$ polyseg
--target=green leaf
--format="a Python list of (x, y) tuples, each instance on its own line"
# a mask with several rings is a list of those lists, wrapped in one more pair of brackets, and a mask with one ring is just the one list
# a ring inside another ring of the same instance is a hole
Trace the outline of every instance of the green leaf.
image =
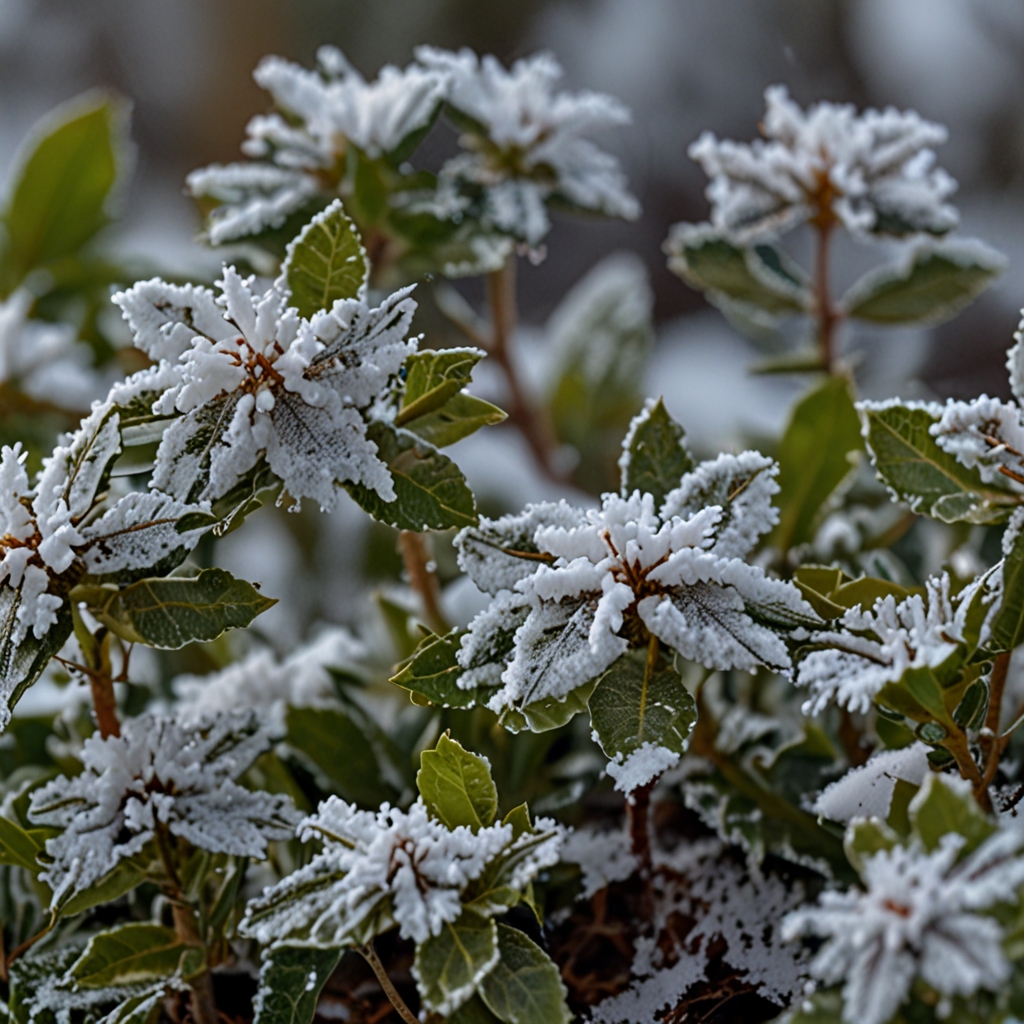
[(318, 949), (306, 947), (278, 947), (264, 952), (259, 978), (259, 989), (254, 1002), (256, 1013), (253, 1024), (311, 1024), (321, 990), (339, 961), (342, 951), (338, 949)]
[(456, 1011), (447, 1017), (447, 1024), (501, 1024), (501, 1020), (491, 1012), (477, 993)]
[(844, 837), (844, 849), (850, 863), (859, 874), (863, 874), (864, 862), (881, 851), (888, 851), (899, 845), (899, 836), (889, 825), (877, 818), (858, 818), (853, 820), (847, 828)]
[(0, 585), (0, 694), (5, 697), (8, 710), (13, 710), (25, 692), (40, 676), (71, 634), (73, 629), (72, 614), (67, 602), (57, 612), (57, 622), (38, 640), (31, 631), (15, 643), (15, 630), (18, 625), (17, 611), (21, 603), (21, 590), (12, 589), (7, 581)]
[(140, 885), (145, 880), (146, 874), (145, 870), (132, 860), (126, 860), (121, 862), (111, 871), (92, 886), (80, 891), (68, 893), (69, 898), (58, 907), (62, 916), (70, 917), (103, 903), (109, 903)]
[(32, 269), (73, 253), (93, 237), (109, 220), (108, 201), (123, 165), (128, 106), (121, 98), (107, 94), (94, 93), (78, 98), (45, 118), (36, 128), (14, 174), (3, 219), (7, 237), (3, 255), (3, 276), (10, 290)]
[(387, 503), (374, 491), (362, 485), (349, 482), (344, 486), (356, 502), (375, 519), (399, 529), (419, 531), (447, 529), (475, 525), (478, 519), (474, 497), (457, 465), (451, 460), (407, 431), (397, 429), (387, 423), (377, 421), (370, 424), (366, 435), (378, 446), (378, 457), (387, 464), (393, 476), (396, 499)]
[(449, 1015), (471, 997), (484, 977), (497, 963), (499, 958), (496, 922), (466, 908), (455, 922), (446, 922), (440, 934), (429, 938), (417, 946), (413, 968), (423, 1005), (428, 1009), (443, 1015)]
[(973, 239), (920, 243), (902, 264), (878, 267), (855, 283), (840, 302), (850, 317), (886, 324), (939, 324), (951, 318), (968, 305), (1005, 269), (1006, 259), (999, 253)]
[(440, 409), (448, 400), (457, 394), (470, 382), (473, 368), (486, 353), (476, 348), (453, 348), (439, 351), (427, 350), (410, 355), (403, 366), (406, 376), (400, 411), (394, 419), (395, 426), (402, 427), (421, 417)]
[(410, 658), (390, 681), (433, 704), (443, 707), (472, 707), (476, 702), (476, 691), (459, 689), (457, 681), (464, 671), (457, 661), (460, 631), (454, 630), (445, 636), (431, 635), (423, 639)]
[(896, 500), (907, 503), (913, 511), (929, 515), (947, 522), (963, 521), (979, 524), (996, 522), (1006, 518), (1016, 500), (1008, 492), (983, 483), (979, 475), (961, 464), (937, 445), (928, 430), (939, 418), (929, 407), (920, 405), (878, 404), (862, 403), (859, 408), (864, 421), (867, 448), (878, 475), (890, 490)]
[(607, 756), (621, 763), (645, 744), (668, 749), (678, 754), (685, 752), (697, 715), (695, 701), (685, 686), (679, 672), (666, 660), (659, 656), (651, 663), (646, 650), (634, 650), (622, 655), (601, 678), (589, 701), (591, 720), (598, 741)]
[(952, 782), (942, 775), (930, 773), (909, 807), (910, 822), (915, 835), (919, 837), (927, 850), (932, 851), (938, 847), (942, 836), (953, 833), (963, 836), (966, 840), (962, 853), (968, 855), (997, 830), (997, 826), (984, 813), (978, 805), (968, 785), (960, 783), (959, 779)]
[(409, 430), (427, 443), (439, 448), (448, 446), (486, 426), (496, 425), (507, 419), (507, 413), (491, 403), (464, 392), (459, 392), (448, 399), (442, 407), (433, 412), (418, 418), (407, 426)]
[(784, 552), (797, 545), (811, 541), (825, 503), (855, 467), (848, 453), (863, 450), (860, 424), (847, 381), (841, 377), (829, 377), (796, 405), (781, 442), (777, 457), (780, 489), (777, 501), (781, 516), (772, 536), (772, 543)]
[(304, 755), (324, 774), (331, 785), (347, 800), (366, 806), (379, 806), (384, 800), (394, 800), (397, 795), (383, 779), (379, 760), (369, 737), (350, 717), (340, 710), (328, 707), (289, 707), (287, 711), (287, 742), (294, 749)]
[(138, 984), (153, 981), (173, 975), (186, 948), (173, 929), (153, 924), (132, 923), (120, 926), (93, 936), (80, 956), (67, 972), (79, 988), (100, 988)]
[(802, 565), (794, 573), (794, 581), (802, 595), (822, 618), (830, 619), (840, 617), (849, 609), (857, 605), (863, 608), (871, 608), (877, 600), (891, 595), (899, 602), (910, 596), (910, 591), (888, 580), (866, 576), (851, 580), (840, 568), (811, 565)]
[(167, 993), (165, 985), (159, 985), (142, 993), (128, 998), (115, 1009), (102, 1018), (97, 1024), (151, 1024), (158, 1016)]
[(707, 293), (713, 303), (721, 295), (732, 301), (756, 307), (773, 315), (782, 315), (807, 311), (812, 304), (804, 273), (779, 251), (769, 246), (740, 247), (708, 225), (679, 225), (673, 232), (665, 247), (669, 255), (669, 268), (693, 288)]
[[(1004, 555), (1001, 568), (1002, 592), (997, 609), (990, 624), (990, 636), (985, 646), (993, 652), (1011, 651), (1024, 642), (1024, 530), (1017, 530), (1015, 535), (1009, 536), (1012, 525), (1004, 538)], [(980, 611), (987, 611), (992, 607), (984, 602), (986, 594), (982, 593), (978, 599), (981, 605)]]
[(491, 825), (496, 816), (498, 803), (497, 791), (491, 776), (489, 764), (485, 758), (465, 750), (459, 743), (446, 735), (441, 735), (434, 750), (424, 750), (421, 755), (421, 766), (416, 779), (418, 789), (431, 816), (441, 821), (450, 829), (466, 825), (474, 832)]
[(623, 444), (623, 453), (621, 463), (621, 492), (625, 497), (637, 490), (654, 495), (656, 507), (660, 507), (666, 495), (679, 485), (681, 478), (696, 466), (685, 444), (683, 428), (672, 419), (660, 398), (655, 404), (649, 404), (633, 421)]
[(499, 923), (497, 927), (500, 961), (485, 977), (480, 985), (480, 994), (487, 1006), (506, 1024), (570, 1024), (572, 1016), (566, 1004), (566, 992), (557, 967), (546, 953), (521, 931)]
[(245, 627), (259, 614), (277, 602), (260, 594), (254, 586), (220, 569), (205, 569), (193, 577), (174, 577), (147, 579), (123, 587), (84, 585), (73, 591), (76, 601), (84, 601), (90, 613), (105, 626), (122, 639), (164, 649), (177, 649), (191, 642), (214, 640), (229, 628)]
[(356, 299), (365, 289), (369, 275), (369, 262), (355, 225), (345, 212), (340, 198), (315, 216), (289, 245), (281, 268), (291, 290), (291, 302), (303, 317), (310, 318), (318, 312), (332, 307), (335, 301), (342, 299)]
[(44, 851), (44, 844), (39, 838), (27, 832), (16, 823), (8, 818), (0, 817), (0, 863), (17, 866), (27, 870), (36, 877), (44, 866), (37, 861), (37, 856)]

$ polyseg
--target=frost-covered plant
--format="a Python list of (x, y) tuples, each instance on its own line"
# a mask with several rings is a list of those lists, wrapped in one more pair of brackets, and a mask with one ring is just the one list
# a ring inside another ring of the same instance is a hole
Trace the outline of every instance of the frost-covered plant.
[[(849, 1024), (883, 1024), (892, 1019), (918, 978), (951, 1009), (953, 997), (970, 997), (982, 989), (997, 993), (1010, 977), (1012, 967), (1003, 950), (1007, 932), (994, 909), (1017, 905), (1024, 878), (1024, 832), (1015, 822), (996, 828), (976, 814), (970, 789), (931, 775), (910, 803), (911, 834), (903, 841), (879, 819), (857, 819), (848, 827), (847, 840), (861, 876), (863, 890), (825, 891), (816, 906), (798, 910), (787, 916), (782, 930), (790, 940), (805, 935), (826, 939), (811, 964), (811, 973), (826, 985), (842, 984), (843, 1020)], [(961, 827), (970, 821), (969, 835), (955, 829), (941, 814), (952, 811), (959, 814)]]
[(569, 1020), (557, 971), (541, 950), (520, 933), (493, 920), (521, 901), (530, 902), (529, 886), (539, 873), (557, 863), (562, 831), (550, 818), (531, 823), (525, 805), (517, 808), (496, 824), (498, 798), (486, 759), (465, 751), (458, 743), (442, 735), (436, 749), (425, 753), (417, 781), (421, 797), (406, 811), (384, 804), (377, 812), (361, 810), (333, 796), (299, 824), (297, 834), (303, 842), (319, 841), (323, 848), (305, 865), (249, 903), (239, 929), (265, 946), (270, 961), (278, 950), (296, 947), (335, 949), (346, 946), (358, 947), (377, 970), (371, 940), (393, 928), (416, 944), (414, 971), (422, 1006), (438, 1014), (451, 1015), (478, 993), (488, 1007), (503, 998), (501, 982), (491, 977), (504, 959), (526, 959), (536, 974), (532, 993), (519, 996), (546, 1008), (551, 1020)]
[[(773, 339), (782, 320), (795, 315), (810, 317), (812, 336), (807, 350), (779, 357), (778, 368), (835, 370), (840, 364), (837, 330), (847, 319), (883, 324), (938, 323), (952, 317), (987, 286), (1006, 264), (1000, 255), (975, 240), (944, 239), (958, 224), (958, 212), (947, 202), (957, 183), (935, 163), (934, 147), (946, 142), (947, 130), (908, 111), (868, 109), (859, 114), (853, 106), (820, 102), (805, 110), (795, 103), (784, 86), (771, 86), (765, 91), (766, 111), (760, 126), (765, 139), (738, 144), (705, 131), (688, 152), (711, 179), (705, 194), (712, 206), (710, 224), (675, 224), (664, 247), (672, 270), (723, 310), (734, 323), (761, 339)], [(909, 242), (900, 260), (872, 269), (835, 300), (830, 262), (831, 243), (837, 227), (859, 242), (890, 238)], [(814, 267), (809, 273), (775, 244), (778, 238), (806, 224), (817, 238)]]

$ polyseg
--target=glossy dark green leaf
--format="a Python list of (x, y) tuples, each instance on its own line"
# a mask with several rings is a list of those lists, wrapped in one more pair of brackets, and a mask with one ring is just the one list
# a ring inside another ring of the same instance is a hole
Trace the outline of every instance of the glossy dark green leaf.
[(487, 760), (465, 749), (456, 741), (443, 733), (434, 750), (424, 750), (421, 755), (421, 767), (416, 777), (417, 787), (430, 815), (444, 823), (450, 830), (465, 825), (475, 832), (492, 824), (497, 814), (498, 797)]
[(186, 948), (173, 929), (154, 924), (130, 923), (94, 935), (68, 972), (78, 986), (84, 988), (101, 988), (139, 984), (153, 981), (173, 975)]
[(353, 499), (375, 519), (399, 529), (419, 531), (448, 529), (474, 525), (478, 520), (474, 498), (457, 464), (409, 432), (379, 421), (370, 424), (366, 435), (378, 446), (378, 457), (387, 464), (393, 477), (396, 499), (386, 503), (374, 490), (352, 482), (345, 485)]
[(902, 264), (876, 268), (855, 283), (840, 302), (850, 317), (886, 324), (938, 324), (953, 317), (986, 289), (1005, 268), (1007, 260), (1001, 254), (974, 240), (962, 241), (953, 240), (920, 244)]
[(465, 671), (457, 661), (460, 632), (455, 630), (444, 636), (431, 635), (423, 639), (412, 656), (391, 679), (391, 682), (422, 698), (426, 702), (443, 707), (472, 707), (479, 701), (480, 693), (477, 689), (461, 689), (456, 682)]
[(443, 1015), (451, 1013), (469, 999), (482, 978), (498, 961), (497, 932), (495, 922), (470, 910), (464, 910), (456, 921), (445, 923), (440, 933), (417, 945), (414, 966), (422, 1002), (426, 1008)]
[(497, 927), (500, 961), (485, 977), (480, 985), (480, 993), (483, 1000), (496, 1016), (506, 1024), (570, 1024), (573, 1018), (566, 1004), (566, 992), (558, 968), (547, 954), (521, 931), (499, 923)]
[(291, 290), (291, 301), (302, 316), (309, 318), (321, 310), (330, 309), (336, 300), (357, 298), (365, 287), (369, 276), (369, 262), (356, 227), (344, 210), (341, 200), (337, 200), (312, 219), (289, 245), (282, 271)]
[(21, 867), (36, 876), (44, 867), (37, 861), (37, 857), (44, 849), (44, 843), (10, 819), (5, 817), (0, 817), (0, 863)]
[(260, 969), (259, 990), (254, 1002), (256, 1009), (254, 1024), (312, 1024), (321, 991), (339, 961), (342, 951), (337, 949), (320, 949), (304, 947), (282, 947), (265, 951)]
[(859, 421), (848, 383), (843, 377), (830, 377), (798, 402), (783, 436), (777, 456), (780, 492), (775, 500), (780, 512), (779, 522), (772, 535), (772, 542), (783, 551), (812, 540), (825, 503), (854, 467), (849, 453), (864, 450)]
[(625, 497), (637, 490), (654, 495), (656, 508), (660, 506), (668, 492), (679, 486), (682, 476), (694, 469), (695, 463), (685, 444), (683, 428), (671, 418), (661, 400), (657, 400), (636, 417), (623, 443), (623, 455), (621, 463), (621, 492)]
[(222, 569), (206, 569), (191, 577), (171, 577), (142, 580), (121, 588), (110, 586), (81, 586), (74, 591), (75, 599), (84, 603), (95, 618), (122, 639), (164, 649), (177, 649), (191, 642), (214, 640), (227, 629), (245, 627), (259, 614), (277, 602), (265, 597), (250, 583), (237, 579)]

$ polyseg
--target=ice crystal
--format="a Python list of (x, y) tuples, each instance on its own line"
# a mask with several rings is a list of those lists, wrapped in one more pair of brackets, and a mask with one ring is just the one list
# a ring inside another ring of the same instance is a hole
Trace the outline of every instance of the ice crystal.
[(336, 694), (329, 668), (351, 668), (365, 657), (365, 650), (349, 631), (341, 627), (334, 627), (325, 631), (314, 641), (297, 649), (285, 658), (278, 660), (269, 649), (257, 651), (217, 673), (201, 677), (181, 676), (174, 680), (173, 687), (179, 699), (175, 706), (175, 714), (184, 721), (194, 721), (209, 715), (244, 707), (259, 713), (273, 734), (283, 731), (286, 706), (307, 706), (328, 700)]
[(1001, 903), (1016, 902), (1016, 889), (1024, 882), (1023, 831), (1015, 827), (997, 832), (969, 855), (961, 857), (966, 838), (953, 832), (943, 836), (935, 849), (928, 853), (919, 843), (881, 851), (866, 860), (862, 872), (866, 891), (826, 891), (820, 898), (818, 906), (793, 912), (783, 924), (784, 936), (789, 939), (807, 935), (827, 939), (810, 966), (814, 975), (829, 985), (843, 981), (844, 1020), (852, 1024), (886, 1024), (906, 998), (916, 976), (943, 995), (969, 995), (981, 988), (998, 989), (1008, 978), (1011, 970), (1002, 948), (1003, 931), (996, 918), (979, 913)]
[(335, 947), (364, 941), (396, 924), (402, 936), (421, 943), (458, 917), (462, 910), (461, 894), (497, 856), (534, 844), (517, 865), (509, 883), (514, 888), (523, 888), (540, 869), (557, 862), (561, 833), (552, 822), (537, 821), (537, 829), (546, 834), (539, 845), (530, 833), (514, 839), (512, 825), (494, 824), (474, 832), (464, 825), (451, 830), (430, 815), (421, 800), (405, 811), (383, 804), (379, 811), (363, 811), (333, 795), (299, 825), (298, 836), (305, 841), (320, 840), (324, 848), (310, 862), (249, 903), (239, 930), (265, 944), (309, 945)]
[(256, 116), (249, 123), (243, 152), (261, 162), (211, 166), (189, 174), (188, 186), (196, 197), (210, 197), (222, 204), (211, 214), (210, 237), (215, 245), (277, 226), (324, 191), (323, 178), (336, 174), (350, 143), (372, 159), (395, 152), (407, 138), (429, 125), (445, 93), (444, 75), (414, 64), (403, 70), (385, 65), (375, 81), (367, 83), (336, 48), (323, 46), (318, 52), (318, 70), (312, 71), (278, 57), (265, 57), (254, 73), (255, 82), (270, 93), (280, 113)]
[(639, 205), (629, 191), (617, 161), (586, 138), (590, 133), (629, 123), (629, 111), (613, 97), (587, 91), (574, 94), (556, 91), (563, 70), (549, 53), (517, 61), (509, 70), (490, 55), (480, 58), (468, 48), (454, 53), (423, 45), (414, 52), (421, 64), (447, 78), (447, 102), (468, 121), (462, 141), (467, 151), (442, 167), (439, 188), (442, 198), (447, 188), (453, 213), (461, 209), (460, 197), (466, 186), (483, 192), (482, 220), (487, 225), (537, 246), (550, 228), (546, 205), (553, 197), (585, 210), (633, 220), (639, 213)]
[(73, 778), (59, 777), (33, 793), (29, 814), (34, 822), (63, 830), (45, 844), (52, 863), (42, 877), (53, 889), (53, 906), (59, 906), (69, 895), (89, 888), (127, 858), (139, 853), (161, 830), (203, 849), (257, 859), (265, 858), (268, 840), (291, 838), (296, 817), (288, 796), (246, 790), (236, 781), (271, 743), (252, 712), (239, 712), (185, 726), (171, 718), (147, 715), (124, 722), (122, 736), (86, 739), (81, 755), (83, 771)]
[(791, 661), (777, 628), (817, 620), (793, 586), (773, 579), (741, 559), (777, 519), (770, 499), (777, 489), (772, 462), (753, 452), (715, 459), (685, 476), (657, 513), (651, 494), (604, 495), (601, 510), (577, 510), (565, 503), (528, 506), (525, 512), (464, 530), (457, 538), (460, 564), (480, 588), (495, 595), (503, 614), (487, 610), (473, 620), (458, 655), (462, 668), (483, 673), (481, 653), (492, 652), (501, 669), (502, 687), (489, 703), (494, 710), (524, 706), (544, 698), (561, 699), (608, 668), (629, 647), (630, 637), (648, 630), (685, 657), (712, 668), (754, 668), (761, 663), (786, 671)]
[(294, 499), (311, 498), (325, 508), (333, 507), (340, 482), (354, 481), (374, 490), (387, 502), (395, 497), (390, 471), (377, 457), (377, 446), (367, 438), (367, 411), (417, 344), (405, 338), (415, 306), (407, 288), (392, 295), (372, 310), (364, 300), (340, 300), (308, 321), (288, 306), (289, 294), (282, 280), (260, 295), (252, 278), (244, 279), (230, 266), (218, 283), (220, 294), (193, 286), (175, 287), (155, 278), (114, 296), (134, 334), (137, 346), (160, 363), (131, 380), (133, 393), (160, 392), (152, 407), (158, 415), (182, 414), (167, 428), (158, 452), (152, 485), (179, 498), (215, 499), (224, 495), (264, 457)]
[(679, 763), (680, 755), (676, 752), (650, 742), (645, 742), (625, 758), (619, 753), (607, 766), (607, 774), (615, 780), (615, 789), (629, 795), (638, 788), (659, 777), (668, 769)]
[(819, 631), (812, 634), (811, 643), (827, 646), (806, 655), (799, 667), (796, 684), (809, 689), (812, 695), (803, 705), (805, 714), (818, 714), (832, 701), (852, 711), (866, 712), (875, 697), (886, 684), (898, 682), (908, 669), (923, 667), (936, 668), (954, 654), (962, 640), (963, 618), (970, 603), (961, 595), (958, 601), (951, 597), (949, 576), (945, 575), (926, 580), (926, 595), (912, 595), (898, 602), (893, 595), (877, 599), (870, 610), (864, 611), (859, 605), (846, 611), (839, 623), (840, 629)]
[(766, 112), (760, 126), (765, 138), (748, 144), (719, 139), (707, 131), (689, 148), (690, 155), (712, 179), (707, 190), (714, 225), (744, 242), (765, 240), (811, 219), (824, 223), (839, 222), (851, 232), (902, 235), (917, 232), (942, 234), (957, 226), (957, 211), (945, 202), (956, 189), (955, 180), (934, 165), (933, 147), (946, 142), (946, 128), (921, 119), (914, 111), (868, 109), (859, 115), (853, 106), (819, 102), (805, 111), (790, 99), (785, 86), (772, 86), (765, 91)]

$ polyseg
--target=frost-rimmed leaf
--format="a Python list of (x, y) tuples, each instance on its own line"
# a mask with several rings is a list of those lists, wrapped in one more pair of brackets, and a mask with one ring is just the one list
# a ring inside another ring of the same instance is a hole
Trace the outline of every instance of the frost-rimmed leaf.
[(484, 978), (479, 987), (482, 999), (495, 1015), (506, 1024), (568, 1024), (573, 1018), (566, 1003), (566, 992), (557, 967), (546, 953), (522, 932), (498, 922), (497, 933), (500, 961)]
[(457, 1009), (473, 995), (480, 983), (499, 961), (497, 927), (494, 921), (466, 908), (456, 921), (446, 923), (440, 934), (429, 938), (417, 946), (413, 969), (423, 1006), (445, 1016)]
[(0, 731), (6, 728), (12, 711), (24, 693), (41, 675), (52, 658), (71, 635), (73, 626), (70, 608), (64, 605), (57, 613), (56, 620), (40, 640), (31, 632), (19, 639), (14, 638), (19, 635), (17, 615), (22, 603), (22, 594), (4, 582), (0, 587)]
[(422, 640), (411, 657), (389, 681), (429, 703), (445, 707), (473, 707), (481, 698), (476, 689), (461, 689), (457, 682), (465, 671), (458, 661), (460, 631), (455, 630), (444, 636), (431, 635)]
[(990, 605), (981, 629), (985, 646), (994, 651), (1012, 651), (1024, 641), (1024, 533), (1022, 519), (1024, 514), (1018, 509), (1004, 533), (1002, 545), (1003, 558), (986, 581), (979, 595), (982, 605)]
[(749, 247), (738, 245), (727, 233), (708, 224), (681, 224), (674, 225), (664, 247), (669, 257), (669, 268), (695, 289), (706, 292), (713, 303), (723, 296), (732, 302), (750, 305), (775, 316), (809, 311), (812, 303), (811, 294), (804, 273), (780, 251), (766, 244)]
[(369, 276), (369, 261), (355, 225), (345, 212), (341, 199), (337, 199), (315, 216), (289, 244), (281, 272), (289, 287), (292, 303), (307, 320), (320, 310), (330, 310), (337, 300), (360, 298), (364, 294)]
[(80, 956), (68, 970), (66, 977), (73, 980), (76, 986), (84, 988), (102, 988), (150, 982), (173, 975), (177, 971), (182, 955), (188, 948), (178, 937), (174, 930), (160, 925), (137, 923), (129, 923), (94, 935)]
[(647, 651), (639, 650), (625, 654), (604, 674), (590, 697), (588, 706), (596, 739), (613, 763), (607, 771), (616, 778), (616, 787), (628, 793), (649, 782), (661, 771), (674, 766), (685, 751), (697, 717), (696, 704), (675, 667), (659, 656), (652, 659)]
[(393, 481), (395, 497), (394, 501), (385, 501), (372, 489), (356, 483), (345, 483), (346, 488), (357, 504), (377, 520), (399, 529), (419, 531), (458, 528), (475, 524), (478, 519), (474, 497), (457, 465), (450, 459), (408, 431), (395, 428), (387, 423), (376, 421), (368, 427), (367, 436), (377, 446), (378, 456), (387, 466)]
[(799, 401), (793, 411), (779, 448), (779, 521), (770, 540), (785, 552), (795, 545), (811, 541), (824, 504), (855, 468), (848, 453), (863, 449), (860, 424), (847, 381), (839, 376), (828, 379)]
[(409, 357), (404, 365), (406, 376), (400, 409), (395, 420), (396, 426), (406, 426), (419, 418), (440, 409), (448, 400), (460, 392), (470, 381), (473, 368), (485, 354), (480, 348), (451, 348), (438, 351), (426, 350), (418, 352)]
[(441, 735), (434, 750), (425, 750), (421, 755), (421, 766), (416, 779), (417, 787), (430, 815), (441, 821), (451, 830), (464, 825), (475, 832), (492, 824), (497, 813), (498, 796), (487, 759), (464, 749), (459, 743), (446, 735)]
[(854, 284), (839, 303), (849, 316), (877, 323), (937, 325), (953, 317), (983, 292), (1006, 267), (1008, 261), (1002, 254), (978, 241), (958, 240), (927, 241), (918, 242), (898, 265), (875, 268)]
[(177, 649), (191, 642), (214, 640), (227, 629), (245, 627), (258, 615), (277, 602), (260, 594), (251, 583), (237, 579), (222, 569), (203, 569), (196, 576), (144, 579), (123, 587), (84, 585), (74, 590), (76, 600), (84, 602), (92, 615), (118, 636), (131, 643), (139, 642), (164, 649)]
[(283, 946), (265, 952), (260, 966), (259, 987), (254, 1002), (254, 1024), (312, 1024), (320, 993), (341, 957), (342, 950)]
[(683, 476), (695, 469), (695, 463), (685, 444), (683, 428), (671, 418), (664, 406), (663, 399), (647, 401), (642, 412), (633, 419), (622, 445), (622, 454), (619, 461), (621, 480), (620, 490), (623, 497), (627, 497), (635, 491), (652, 494), (656, 505), (660, 507), (668, 493), (678, 487)]
[(1009, 491), (985, 484), (977, 473), (966, 468), (937, 444), (929, 429), (941, 419), (941, 406), (895, 401), (884, 402), (861, 402), (857, 404), (863, 423), (863, 433), (869, 454), (877, 472), (896, 500), (908, 504), (913, 511), (927, 514), (946, 522), (964, 521), (981, 524), (996, 522), (1005, 519), (1016, 499)]

